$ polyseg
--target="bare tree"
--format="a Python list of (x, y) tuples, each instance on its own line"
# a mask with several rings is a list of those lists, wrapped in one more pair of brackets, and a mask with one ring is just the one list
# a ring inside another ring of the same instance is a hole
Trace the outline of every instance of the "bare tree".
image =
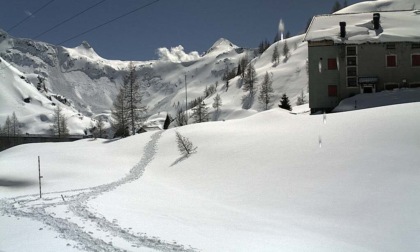
[(121, 136), (124, 137), (129, 135), (130, 129), (133, 136), (136, 132), (136, 128), (141, 122), (141, 114), (147, 111), (147, 107), (141, 104), (142, 98), (140, 91), (140, 83), (137, 76), (136, 71), (134, 64), (130, 62), (128, 67), (129, 71), (127, 75), (124, 78), (123, 86), (120, 88), (119, 92), (114, 101), (113, 105), (112, 114), (113, 122), (112, 124), (117, 136)]
[(187, 124), (187, 117), (186, 113), (188, 112), (184, 112), (182, 108), (178, 108), (175, 121), (177, 125), (178, 126), (182, 126)]
[(142, 98), (140, 91), (140, 83), (137, 76), (136, 71), (134, 64), (131, 61), (129, 64), (129, 73), (125, 76), (124, 81), (123, 88), (125, 93), (124, 98), (126, 101), (128, 111), (127, 112), (128, 117), (127, 118), (131, 128), (132, 135), (134, 135), (136, 131), (136, 126), (140, 123), (141, 119), (141, 114), (146, 112), (147, 108), (141, 104)]
[(302, 88), (301, 94), (297, 99), (296, 105), (302, 105), (306, 103), (306, 97)]
[(8, 137), (11, 136), (12, 128), (12, 122), (9, 116), (7, 116), (5, 123), (2, 129), (2, 134)]
[(272, 86), (272, 80), (268, 72), (266, 72), (263, 82), (261, 83), (259, 96), (258, 97), (259, 102), (263, 105), (265, 110), (267, 110), (271, 102), (272, 98), (272, 93), (274, 92)]
[(69, 134), (69, 130), (67, 126), (67, 119), (64, 114), (62, 109), (59, 104), (54, 111), (53, 118), (53, 125), (52, 123), (51, 129), (54, 135), (56, 135), (60, 138), (67, 136)]
[(179, 150), (182, 155), (187, 156), (197, 151), (197, 147), (195, 147), (189, 139), (183, 136), (178, 132), (176, 132), (176, 137), (177, 145)]
[(124, 89), (120, 88), (119, 92), (116, 97), (116, 98), (113, 103), (113, 107), (111, 113), (112, 118), (112, 122), (111, 124), (113, 128), (116, 133), (114, 134), (117, 136), (125, 137), (129, 135), (128, 128), (128, 107), (124, 98)]

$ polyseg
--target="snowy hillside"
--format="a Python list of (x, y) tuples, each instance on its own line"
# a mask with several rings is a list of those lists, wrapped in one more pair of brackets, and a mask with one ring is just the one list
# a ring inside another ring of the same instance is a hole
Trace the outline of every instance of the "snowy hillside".
[(52, 124), (53, 112), (59, 105), (63, 110), (63, 114), (68, 120), (68, 125), (70, 134), (84, 134), (84, 130), (90, 127), (91, 119), (80, 114), (74, 109), (63, 104), (52, 96), (49, 99), (39, 91), (36, 88), (22, 73), (0, 57), (0, 85), (1, 89), (0, 96), (0, 126), (5, 122), (8, 115), (10, 118), (14, 111), (19, 121), (22, 133), (39, 134), (39, 133), (48, 134)]
[[(290, 49), (291, 58), (286, 62), (283, 56), (279, 65), (272, 65), (271, 58), (274, 46), (270, 47), (263, 55), (256, 57), (255, 49), (244, 49), (225, 39), (220, 39), (204, 54), (200, 56), (197, 52), (185, 53), (182, 45), (169, 49), (160, 47), (157, 51), (160, 60), (134, 63), (138, 70), (138, 75), (142, 84), (143, 102), (149, 107), (149, 115), (164, 111), (174, 115), (179, 107), (185, 108), (185, 74), (188, 91), (188, 102), (202, 96), (206, 87), (214, 86), (218, 83), (216, 93), (206, 99), (206, 104), (213, 110), (211, 106), (214, 97), (218, 92), (222, 98), (223, 104), (218, 120), (226, 120), (240, 118), (262, 111), (262, 107), (256, 99), (252, 104), (243, 105), (242, 98), (246, 94), (241, 88), (241, 82), (238, 77), (230, 81), (230, 86), (227, 92), (222, 77), (227, 66), (230, 71), (237, 67), (241, 58), (246, 57), (255, 65), (258, 77), (258, 84), (262, 81), (264, 74), (269, 71), (273, 79), (274, 96), (272, 106), (277, 106), (281, 95), (286, 91), (293, 104), (302, 91), (307, 92), (307, 77), (305, 67), (307, 55), (306, 44), (302, 42), (303, 36), (288, 39), (288, 45)], [(0, 35), (0, 53), (3, 58), (24, 73), (29, 81), (36, 85), (38, 81), (38, 76), (43, 77), (47, 89), (51, 92), (64, 96), (70, 105), (86, 116), (93, 116), (101, 114), (109, 115), (113, 100), (127, 70), (128, 62), (104, 59), (97, 55), (93, 48), (86, 42), (75, 48), (66, 48), (26, 39), (14, 38), (2, 31)], [(284, 41), (275, 44), (281, 52)]]
[(374, 1), (366, 1), (349, 6), (335, 13), (337, 14), (354, 13), (371, 12), (378, 11), (382, 11), (405, 10), (420, 10), (420, 0), (376, 0)]
[[(293, 115), (278, 108), (243, 119), (221, 122), (202, 123), (179, 128), (179, 132), (199, 148), (196, 153), (185, 159), (179, 154), (175, 140), (175, 129), (143, 134), (117, 141), (97, 140), (81, 140), (73, 143), (21, 145), (0, 153), (0, 248), (5, 251), (75, 251), (83, 249), (93, 251), (277, 251), (354, 251), (416, 251), (420, 250), (418, 220), (420, 208), (419, 137), (418, 131), (420, 103), (410, 103), (327, 115)], [(43, 199), (39, 200), (37, 155), (41, 155), (41, 166)]]

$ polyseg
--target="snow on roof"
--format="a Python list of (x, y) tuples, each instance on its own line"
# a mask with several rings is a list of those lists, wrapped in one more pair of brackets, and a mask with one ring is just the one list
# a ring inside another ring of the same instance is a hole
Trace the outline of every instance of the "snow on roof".
[[(373, 13), (339, 14), (315, 16), (312, 21), (305, 38), (306, 41), (316, 41), (331, 40), (337, 43), (355, 43), (378, 42), (420, 42), (420, 30), (417, 25), (420, 24), (420, 13), (419, 9), (414, 11), (404, 11), (382, 12), (376, 12), (380, 14), (380, 28), (376, 31), (373, 26)], [(346, 22), (346, 36), (343, 40), (340, 36), (340, 22)]]

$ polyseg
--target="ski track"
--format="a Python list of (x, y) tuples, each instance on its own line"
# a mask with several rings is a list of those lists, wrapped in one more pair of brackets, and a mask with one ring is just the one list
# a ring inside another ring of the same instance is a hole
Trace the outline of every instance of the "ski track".
[[(124, 229), (119, 226), (115, 219), (111, 222), (95, 213), (90, 212), (86, 205), (87, 201), (97, 197), (104, 193), (111, 191), (120, 186), (138, 179), (142, 176), (147, 166), (153, 159), (156, 153), (156, 145), (163, 132), (159, 131), (152, 135), (150, 140), (145, 147), (140, 162), (135, 165), (126, 176), (116, 181), (98, 186), (89, 188), (47, 193), (43, 194), (44, 198), (39, 200), (39, 194), (28, 195), (5, 199), (0, 200), (0, 207), (4, 215), (28, 218), (41, 222), (58, 232), (61, 238), (68, 240), (72, 240), (77, 243), (73, 247), (80, 250), (93, 251), (128, 251), (113, 244), (113, 239), (119, 239), (119, 243), (124, 242), (126, 248), (130, 247), (138, 249), (143, 247), (159, 251), (169, 251), (192, 252), (198, 250), (188, 246), (188, 248), (175, 242), (170, 243), (159, 239), (158, 237), (149, 237), (145, 234), (139, 233), (135, 234), (129, 229)], [(66, 214), (66, 218), (61, 218), (55, 217), (54, 208), (63, 207), (67, 208)], [(105, 234), (106, 238), (97, 238), (92, 230)], [(62, 193), (66, 195), (65, 202), (61, 197)]]

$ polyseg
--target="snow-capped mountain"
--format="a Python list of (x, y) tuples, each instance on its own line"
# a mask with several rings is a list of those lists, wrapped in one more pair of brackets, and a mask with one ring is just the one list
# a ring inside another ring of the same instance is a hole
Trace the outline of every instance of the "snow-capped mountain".
[[(247, 57), (255, 67), (260, 83), (266, 71), (272, 74), (274, 92), (273, 106), (276, 106), (282, 94), (287, 93), (293, 103), (302, 90), (306, 92), (307, 78), (305, 69), (307, 55), (306, 44), (302, 42), (302, 35), (287, 40), (292, 56), (288, 61), (283, 61), (278, 65), (272, 65), (271, 57), (274, 46), (270, 47), (264, 54), (258, 55), (255, 49), (248, 49), (237, 46), (228, 40), (222, 38), (217, 41), (201, 56), (197, 52), (185, 53), (182, 45), (170, 49), (162, 48), (157, 49), (158, 60), (132, 62), (136, 67), (139, 78), (142, 84), (143, 102), (149, 107), (148, 114), (154, 114), (164, 110), (174, 115), (179, 107), (185, 108), (185, 81), (187, 85), (188, 102), (203, 96), (204, 90), (212, 85), (216, 88), (216, 92), (205, 99), (205, 103), (211, 108), (214, 96), (219, 93), (222, 98), (223, 104), (218, 120), (225, 120), (241, 118), (263, 110), (256, 98), (251, 105), (243, 106), (242, 97), (246, 94), (241, 87), (241, 81), (239, 77), (231, 79), (227, 89), (222, 78), (227, 67), (230, 71), (237, 67), (241, 58)], [(104, 114), (109, 115), (113, 100), (127, 72), (129, 62), (105, 59), (99, 56), (86, 41), (74, 48), (67, 48), (33, 40), (21, 38), (14, 38), (0, 30), (0, 56), (23, 73), (26, 79), (35, 87), (39, 81), (38, 76), (42, 78), (48, 92), (61, 95), (66, 99), (68, 106), (72, 107), (84, 115), (91, 117)], [(0, 117), (0, 123), (3, 123), (6, 117), (5, 110)], [(284, 41), (274, 44), (282, 50)]]
[(334, 14), (354, 13), (369, 12), (380, 11), (384, 11), (407, 10), (416, 10), (420, 9), (420, 0), (377, 0), (375, 1), (367, 1), (355, 4), (342, 9)]
[[(274, 92), (272, 106), (276, 106), (282, 94), (286, 93), (294, 106), (298, 97), (303, 91), (307, 98), (307, 87), (308, 81), (306, 68), (307, 54), (307, 44), (303, 41), (304, 35), (299, 35), (273, 44), (260, 56), (255, 49), (242, 48), (223, 38), (219, 39), (202, 56), (195, 52), (186, 53), (181, 45), (171, 48), (161, 48), (157, 50), (158, 60), (132, 62), (136, 67), (139, 78), (142, 84), (143, 103), (147, 105), (149, 115), (165, 111), (173, 116), (179, 107), (185, 108), (186, 89), (188, 102), (203, 96), (205, 88), (214, 85), (216, 92), (204, 99), (212, 114), (213, 110), (211, 105), (216, 94), (221, 96), (223, 105), (219, 117), (210, 116), (214, 120), (225, 120), (241, 118), (254, 114), (263, 110), (257, 99), (245, 104), (243, 98), (246, 94), (242, 89), (242, 81), (239, 76), (230, 80), (229, 89), (225, 85), (222, 77), (227, 68), (231, 70), (237, 67), (241, 58), (247, 57), (255, 67), (259, 85), (265, 73), (269, 73), (273, 81)], [(88, 117), (94, 117), (100, 115), (109, 115), (113, 100), (127, 72), (129, 62), (116, 60), (107, 60), (98, 55), (86, 41), (72, 49), (23, 38), (14, 38), (0, 30), (0, 56), (20, 71), (25, 78), (35, 87), (39, 81), (38, 77), (42, 78), (48, 92), (62, 96), (69, 107)], [(399, 0), (378, 0), (355, 4), (339, 11), (335, 14), (374, 11), (410, 9), (420, 8), (420, 0), (407, 1)], [(290, 56), (287, 60), (282, 56), (279, 64), (272, 64), (271, 57), (275, 46), (281, 52), (286, 42), (290, 50)], [(3, 107), (0, 113), (0, 124), (4, 123), (5, 117), (13, 111), (6, 110), (13, 106), (9, 105)], [(21, 114), (27, 116), (27, 112)]]

